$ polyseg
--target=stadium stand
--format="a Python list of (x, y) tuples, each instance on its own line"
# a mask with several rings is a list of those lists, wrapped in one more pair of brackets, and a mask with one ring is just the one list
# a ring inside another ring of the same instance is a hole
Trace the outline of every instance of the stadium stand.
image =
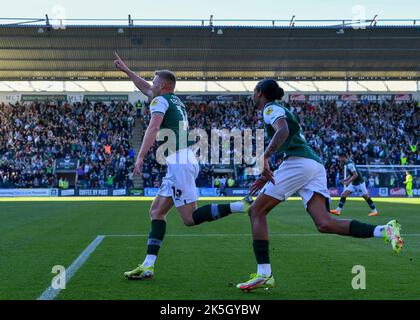
[[(419, 133), (420, 112), (416, 101), (399, 103), (387, 101), (366, 103), (360, 102), (353, 102), (341, 103), (333, 101), (321, 102), (304, 102), (292, 101), (288, 106), (290, 110), (298, 116), (306, 137), (310, 144), (322, 157), (326, 164), (329, 187), (338, 187), (340, 178), (343, 174), (343, 168), (338, 164), (337, 160), (339, 152), (347, 152), (360, 165), (370, 164), (419, 165), (420, 159), (416, 139)], [(249, 128), (254, 129), (263, 127), (261, 111), (254, 111), (250, 98), (240, 101), (225, 103), (218, 102), (200, 103), (186, 103), (189, 111), (191, 129), (202, 128), (208, 130), (212, 128), (239, 129)], [(145, 161), (143, 175), (145, 187), (156, 187), (165, 173), (164, 167), (156, 163), (154, 156), (150, 154)], [(214, 171), (215, 165), (203, 165), (196, 184), (200, 187), (213, 187), (214, 179), (217, 175)], [(245, 165), (236, 165), (234, 172), (239, 187), (246, 187), (254, 180), (254, 176), (245, 176), (244, 171)], [(396, 177), (395, 186), (402, 186), (402, 177)], [(281, 159), (279, 154), (272, 159), (274, 164), (279, 164)], [(376, 181), (382, 186), (387, 186), (390, 181)], [(148, 123), (149, 112), (146, 112), (144, 126)], [(414, 185), (419, 185), (420, 181), (416, 181)], [(234, 154), (232, 148), (231, 159)]]
[(108, 106), (101, 103), (84, 102), (71, 105), (67, 103), (56, 104), (46, 103), (33, 103), (12, 105), (0, 103), (0, 188), (33, 187), (58, 187), (58, 178), (53, 167), (53, 161), (60, 158), (76, 158), (79, 162), (77, 187), (131, 187), (129, 177), (134, 159), (134, 151), (130, 142), (135, 121), (136, 111), (130, 103), (112, 103)]
[[(58, 104), (33, 103), (12, 105), (0, 103), (0, 188), (30, 187), (58, 187), (59, 178), (53, 169), (53, 160), (70, 157), (79, 159), (77, 187), (91, 188), (96, 187), (133, 187), (131, 172), (137, 151), (133, 147), (133, 131), (137, 110), (129, 103), (112, 103), (108, 106), (104, 104), (84, 102), (71, 105), (67, 103)], [(378, 103), (349, 102), (342, 105), (334, 101), (322, 102), (304, 102), (292, 101), (289, 105), (290, 110), (298, 116), (310, 144), (322, 157), (326, 164), (329, 187), (337, 187), (343, 170), (337, 162), (337, 154), (343, 151), (349, 153), (358, 164), (398, 164), (419, 165), (420, 159), (416, 139), (419, 133), (420, 112), (416, 101), (398, 104), (394, 102), (385, 101)], [(263, 126), (261, 112), (254, 110), (251, 100), (245, 96), (241, 101), (227, 102), (214, 101), (200, 103), (186, 102), (191, 129), (203, 128), (209, 131), (213, 128), (232, 130), (250, 128), (254, 130)], [(144, 162), (142, 187), (158, 187), (162, 178), (165, 174), (165, 167), (155, 162), (155, 153), (151, 152)], [(215, 177), (226, 175), (214, 172), (217, 165), (203, 164), (197, 182), (198, 187), (213, 187)], [(232, 166), (237, 187), (248, 187), (255, 177), (245, 175), (245, 164)], [(146, 128), (150, 115), (147, 104), (140, 122)], [(272, 159), (274, 164), (278, 164), (282, 159), (278, 155)], [(395, 181), (397, 186), (402, 185), (402, 176)], [(388, 181), (375, 181), (385, 187)], [(418, 188), (420, 181), (416, 180), (413, 185)], [(232, 147), (231, 152), (232, 164), (234, 152)]]
[[(419, 99), (420, 80), (418, 27), (415, 20), (398, 26), (387, 25), (367, 26), (360, 30), (351, 26), (328, 25), (331, 21), (309, 26), (234, 26), (158, 26), (68, 25), (64, 30), (54, 30), (43, 24), (26, 25), (6, 24), (0, 26), (0, 47), (3, 51), (3, 59), (0, 63), (0, 90), (3, 97), (10, 95), (23, 102), (23, 93), (46, 92), (61, 94), (67, 91), (77, 96), (89, 93), (117, 92), (128, 96), (135, 94), (133, 85), (112, 64), (115, 50), (148, 80), (152, 79), (156, 69), (170, 69), (178, 75), (177, 90), (187, 94), (198, 94), (214, 92), (249, 94), (258, 79), (269, 77), (277, 79), (288, 94), (308, 92), (334, 92), (389, 93), (412, 92)], [(136, 107), (128, 103), (116, 104), (109, 108), (104, 104), (65, 104), (45, 105), (24, 103), (15, 105), (0, 104), (0, 188), (48, 186), (58, 186), (59, 178), (54, 171), (53, 161), (60, 158), (73, 157), (79, 161), (77, 187), (153, 187), (157, 187), (165, 171), (151, 155), (145, 161), (142, 177), (132, 177), (129, 173), (140, 144), (140, 138), (149, 118), (147, 108), (137, 117)], [(414, 101), (397, 105), (393, 102), (346, 102), (343, 106), (338, 102), (293, 102), (289, 106), (299, 118), (310, 143), (326, 162), (329, 186), (336, 186), (343, 171), (335, 161), (338, 151), (350, 151), (357, 164), (420, 164), (417, 145), (418, 131), (418, 103)], [(261, 114), (253, 111), (249, 98), (234, 102), (207, 101), (203, 103), (187, 102), (191, 128), (254, 129), (262, 127)], [(254, 178), (245, 174), (245, 166), (240, 164), (230, 168), (203, 164), (197, 182), (198, 186), (211, 187), (215, 176), (234, 176), (236, 187), (247, 187)], [(281, 159), (275, 158), (272, 164), (277, 165)], [(45, 60), (46, 47), (50, 56)], [(232, 84), (220, 84), (221, 79)], [(386, 180), (377, 183), (386, 186)], [(365, 177), (377, 181), (377, 177)], [(401, 184), (400, 177), (395, 183)], [(414, 186), (419, 183), (415, 178)]]

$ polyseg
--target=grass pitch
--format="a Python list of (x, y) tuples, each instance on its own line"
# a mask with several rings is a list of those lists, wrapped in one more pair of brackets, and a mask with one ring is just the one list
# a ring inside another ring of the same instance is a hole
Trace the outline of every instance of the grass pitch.
[[(189, 228), (184, 226), (174, 208), (168, 216), (167, 233), (155, 267), (155, 279), (143, 281), (129, 281), (124, 279), (123, 272), (131, 269), (144, 259), (150, 224), (148, 213), (150, 201), (142, 201), (125, 198), (108, 201), (67, 201), (45, 201), (0, 200), (0, 299), (37, 299), (51, 283), (53, 276), (51, 270), (54, 265), (70, 266), (98, 235), (105, 235), (104, 239), (60, 292), (56, 299), (312, 299), (418, 299), (420, 292), (420, 199), (375, 199), (380, 215), (376, 217), (368, 217), (369, 208), (364, 201), (348, 200), (341, 218), (355, 219), (376, 224), (383, 224), (396, 217), (402, 225), (405, 248), (399, 256), (394, 255), (390, 245), (386, 245), (382, 239), (357, 239), (317, 233), (311, 219), (303, 208), (300, 200), (290, 200), (280, 205), (269, 214), (271, 263), (276, 282), (276, 289), (243, 293), (235, 287), (237, 283), (248, 279), (249, 274), (256, 271), (249, 221), (246, 216), (235, 214), (219, 221)], [(351, 271), (354, 265), (363, 265), (366, 271), (366, 290), (354, 290), (351, 285), (354, 275)], [(200, 201), (199, 206), (210, 202)]]

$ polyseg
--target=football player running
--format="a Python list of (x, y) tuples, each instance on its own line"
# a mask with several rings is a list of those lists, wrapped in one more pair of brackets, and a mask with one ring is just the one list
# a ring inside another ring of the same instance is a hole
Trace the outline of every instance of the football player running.
[[(260, 288), (271, 288), (276, 284), (271, 269), (269, 254), (269, 240), (267, 218), (270, 211), (293, 194), (298, 193), (301, 197), (305, 208), (311, 217), (320, 233), (329, 233), (360, 238), (385, 238), (385, 242), (390, 242), (394, 252), (398, 253), (402, 249), (403, 243), (400, 233), (400, 226), (396, 220), (391, 220), (385, 225), (375, 225), (363, 223), (356, 220), (347, 220), (336, 218), (329, 213), (329, 207), (330, 197), (327, 186), (326, 171), (320, 158), (308, 144), (304, 136), (303, 131), (296, 116), (287, 109), (284, 104), (275, 102), (283, 97), (284, 92), (274, 80), (266, 79), (259, 82), (254, 89), (253, 100), (256, 108), (263, 109), (264, 122), (267, 134), (271, 140), (264, 154), (262, 176), (250, 187), (250, 193), (254, 194), (260, 190), (258, 197), (251, 205), (248, 212), (250, 218), (253, 240), (253, 248), (257, 264), (257, 272), (252, 274), (249, 280), (238, 284), (237, 288), (243, 291), (249, 291)], [(281, 153), (284, 158), (280, 166), (272, 173), (269, 164), (269, 159), (275, 153)]]
[(199, 172), (199, 166), (198, 161), (188, 142), (188, 121), (187, 112), (183, 103), (174, 93), (176, 82), (176, 76), (170, 71), (166, 70), (156, 71), (152, 85), (128, 68), (122, 59), (115, 53), (116, 58), (114, 62), (116, 68), (125, 73), (133, 82), (137, 88), (151, 100), (150, 106), (151, 118), (147, 128), (138, 155), (133, 172), (135, 176), (140, 174), (145, 157), (157, 140), (158, 132), (162, 129), (169, 130), (176, 139), (168, 150), (168, 154), (165, 158), (167, 169), (167, 173), (162, 182), (159, 190), (150, 208), (151, 228), (147, 243), (147, 254), (142, 264), (130, 271), (123, 273), (127, 279), (147, 279), (154, 277), (154, 265), (166, 231), (166, 217), (171, 208), (175, 206), (186, 226), (195, 226), (207, 221), (214, 221), (234, 213), (242, 213), (246, 212), (250, 204), (249, 198), (244, 198), (244, 200), (228, 204), (212, 204), (197, 208), (198, 196), (195, 181)]
[(373, 201), (370, 197), (366, 187), (366, 184), (363, 177), (353, 161), (351, 161), (345, 153), (339, 153), (339, 159), (344, 165), (347, 170), (350, 174), (347, 178), (340, 181), (346, 186), (342, 194), (338, 206), (335, 210), (330, 210), (331, 214), (340, 215), (345, 203), (348, 196), (355, 192), (359, 193), (365, 200), (369, 206), (371, 210), (368, 216), (376, 216), (379, 214)]

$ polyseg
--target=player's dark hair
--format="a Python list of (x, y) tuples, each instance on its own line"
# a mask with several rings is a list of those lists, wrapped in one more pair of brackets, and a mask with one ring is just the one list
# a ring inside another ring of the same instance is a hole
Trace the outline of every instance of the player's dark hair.
[(260, 81), (256, 85), (255, 89), (258, 91), (262, 92), (262, 93), (268, 101), (272, 101), (279, 100), (284, 96), (284, 91), (278, 84), (275, 80), (271, 79), (264, 79)]
[(172, 83), (174, 86), (175, 88), (176, 81), (176, 77), (174, 73), (168, 70), (157, 70), (156, 72), (155, 70), (155, 75), (159, 77), (165, 81)]
[(342, 152), (338, 154), (339, 157), (343, 157), (347, 158), (347, 154)]

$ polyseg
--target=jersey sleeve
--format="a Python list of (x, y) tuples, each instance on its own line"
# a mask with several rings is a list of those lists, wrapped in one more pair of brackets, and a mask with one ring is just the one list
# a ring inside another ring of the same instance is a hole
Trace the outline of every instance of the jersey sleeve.
[(169, 104), (167, 100), (161, 96), (157, 96), (159, 97), (155, 97), (150, 104), (150, 110), (151, 114), (158, 114), (165, 115), (166, 112), (169, 107)]
[(264, 114), (263, 112), (264, 118), (264, 122), (268, 125), (273, 125), (278, 119), (285, 118), (286, 116), (285, 110), (281, 107), (276, 105), (270, 105), (264, 109)]
[(347, 165), (347, 169), (353, 174), (355, 171), (356, 173), (356, 169), (354, 164), (351, 163)]

